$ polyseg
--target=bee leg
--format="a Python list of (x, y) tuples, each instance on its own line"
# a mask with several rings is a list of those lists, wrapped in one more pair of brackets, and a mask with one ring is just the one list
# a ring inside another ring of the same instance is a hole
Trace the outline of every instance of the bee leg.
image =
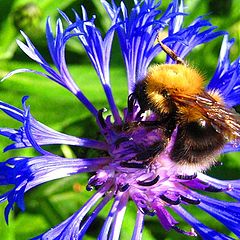
[(192, 174), (194, 175), (179, 175), (175, 176), (179, 179), (184, 180), (192, 180), (196, 178), (197, 177), (197, 173)]
[(145, 161), (150, 159), (154, 157), (164, 149), (164, 144), (160, 142), (158, 142), (148, 147), (139, 153), (137, 154), (135, 159), (138, 161)]
[(122, 167), (131, 168), (142, 169), (146, 168), (146, 167), (145, 163), (141, 163), (131, 162), (120, 162), (120, 166)]
[(134, 95), (132, 92), (128, 97), (128, 114), (132, 115), (133, 113), (134, 104), (136, 100), (135, 101)]
[(140, 108), (139, 113), (138, 111), (136, 119), (137, 118), (141, 118), (141, 114), (145, 112), (145, 111), (150, 109), (148, 98), (146, 90), (146, 86), (147, 88), (145, 81), (139, 81), (135, 86), (134, 92), (131, 94), (133, 99), (135, 99), (137, 101)]
[[(128, 97), (128, 109), (127, 107), (128, 111), (128, 116), (132, 117), (133, 116), (134, 106), (137, 99), (136, 98), (135, 93), (131, 93)], [(140, 104), (140, 109), (138, 113), (137, 114), (136, 119), (139, 119), (141, 115), (141, 114), (145, 112), (145, 110), (141, 103)]]
[(152, 129), (161, 128), (162, 124), (161, 121), (157, 120), (153, 120), (155, 121), (139, 121), (139, 125), (147, 129)]
[(114, 142), (116, 148), (119, 148), (121, 143), (130, 141), (131, 139), (127, 137), (122, 137), (118, 139)]
[(161, 120), (147, 121), (140, 121), (139, 124), (147, 129), (154, 129), (159, 128), (157, 129), (162, 129), (166, 138), (170, 138), (176, 126), (176, 121), (173, 116), (171, 119), (169, 119), (162, 117)]
[(222, 188), (219, 188), (214, 186), (210, 184), (203, 190), (210, 192), (221, 192), (225, 189)]

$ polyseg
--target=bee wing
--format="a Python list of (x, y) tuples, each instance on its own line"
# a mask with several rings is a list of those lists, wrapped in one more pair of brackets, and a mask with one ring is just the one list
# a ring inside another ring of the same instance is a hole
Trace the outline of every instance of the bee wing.
[(200, 112), (207, 120), (210, 120), (211, 124), (216, 130), (217, 131), (224, 134), (225, 136), (231, 140), (233, 139), (240, 138), (240, 115), (237, 114), (234, 109), (227, 108), (226, 106), (221, 103), (217, 101), (210, 95), (207, 92), (203, 91), (203, 92), (197, 95), (193, 96), (181, 95), (177, 100), (192, 107), (196, 109), (195, 110)]
[(221, 104), (217, 103), (213, 104), (213, 106), (212, 106), (206, 110), (204, 106), (200, 105), (202, 104), (200, 102), (199, 106), (204, 108), (206, 112), (207, 118), (211, 120), (211, 123), (214, 128), (221, 133), (223, 131), (229, 135), (230, 139), (233, 138), (240, 137), (240, 118), (234, 110), (226, 108), (226, 107)]

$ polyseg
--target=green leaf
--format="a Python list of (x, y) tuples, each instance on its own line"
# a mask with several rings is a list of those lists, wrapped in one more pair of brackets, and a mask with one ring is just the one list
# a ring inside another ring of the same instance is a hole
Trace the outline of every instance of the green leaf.
[[(15, 220), (15, 239), (18, 240), (24, 240), (32, 238), (38, 235), (39, 235), (45, 231), (50, 227), (47, 222), (43, 217), (41, 214), (32, 214), (25, 212), (18, 215)], [(3, 239), (5, 240), (5, 238), (1, 238)], [(13, 237), (11, 240), (14, 239)]]
[(12, 219), (12, 214), (9, 215), (9, 225), (7, 225), (4, 216), (4, 214), (2, 214), (4, 211), (5, 206), (6, 208), (7, 203), (1, 203), (0, 206), (0, 223), (0, 229), (1, 239), (8, 240), (14, 240), (15, 238), (15, 231), (14, 222), (15, 224), (13, 217)]

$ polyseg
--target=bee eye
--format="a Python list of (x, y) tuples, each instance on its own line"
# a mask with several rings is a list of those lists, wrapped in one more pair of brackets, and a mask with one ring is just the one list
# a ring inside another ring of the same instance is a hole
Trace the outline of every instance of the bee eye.
[(165, 89), (161, 91), (161, 95), (165, 98), (169, 98), (169, 96), (170, 96), (168, 91)]

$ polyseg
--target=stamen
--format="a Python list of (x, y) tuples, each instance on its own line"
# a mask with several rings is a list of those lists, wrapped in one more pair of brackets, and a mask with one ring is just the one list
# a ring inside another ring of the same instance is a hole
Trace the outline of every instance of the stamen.
[(197, 177), (197, 173), (192, 174), (194, 175), (179, 175), (175, 176), (179, 179), (184, 180), (192, 180), (196, 178)]
[(218, 188), (212, 185), (210, 185), (204, 189), (205, 191), (212, 192), (220, 192), (224, 190), (222, 188)]
[(189, 232), (185, 231), (182, 229), (176, 226), (172, 226), (172, 230), (173, 229), (178, 232), (185, 235), (192, 236), (196, 237), (197, 236), (196, 232), (192, 231)]
[(160, 175), (156, 176), (153, 180), (149, 181), (138, 181), (137, 184), (143, 186), (151, 186), (157, 183), (160, 177), (158, 176)]
[(139, 209), (142, 213), (146, 215), (153, 216), (155, 215), (154, 211), (151, 211), (147, 208), (139, 208)]
[(120, 148), (119, 147), (121, 143), (131, 140), (127, 137), (122, 137), (118, 139), (117, 139), (114, 143), (116, 147), (116, 148)]
[(164, 195), (160, 195), (160, 199), (170, 204), (171, 205), (176, 205), (180, 204), (181, 200), (179, 196), (176, 200), (173, 200), (167, 197), (163, 194)]
[(225, 188), (217, 187), (213, 185), (211, 185), (211, 184), (204, 181), (200, 181), (199, 180), (200, 184), (204, 185), (201, 187), (202, 190), (210, 192), (220, 192), (228, 190)]
[(186, 197), (182, 195), (180, 195), (181, 200), (188, 203), (193, 205), (197, 205), (200, 204), (200, 200), (198, 199), (191, 199)]
[(119, 187), (119, 191), (121, 192), (125, 192), (130, 186), (128, 183), (124, 185)]
[(138, 168), (142, 169), (146, 167), (147, 166), (143, 163), (139, 163), (129, 162), (121, 162), (120, 165), (121, 167), (132, 168)]
[(95, 188), (93, 186), (88, 184), (86, 187), (87, 192), (88, 191), (91, 191)]
[(106, 123), (104, 118), (103, 117), (103, 113), (107, 111), (107, 109), (106, 108), (102, 108), (104, 109), (100, 109), (98, 112), (98, 116), (97, 114), (98, 120), (100, 124), (103, 129), (106, 128)]

